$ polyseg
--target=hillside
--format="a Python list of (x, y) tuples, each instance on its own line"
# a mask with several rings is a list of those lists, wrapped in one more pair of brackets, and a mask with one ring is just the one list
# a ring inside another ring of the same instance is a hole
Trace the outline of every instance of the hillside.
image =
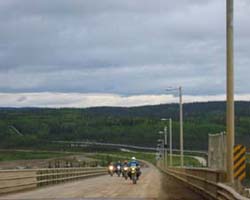
[[(179, 108), (178, 104), (163, 104), (165, 105), (147, 106), (126, 108), (118, 107), (100, 107), (81, 109), (73, 109), (69, 108), (59, 109), (37, 108), (0, 108), (0, 135), (1, 139), (0, 144), (0, 148), (17, 148), (38, 147), (47, 145), (51, 140), (84, 140), (86, 139), (105, 142), (124, 143), (148, 146), (155, 146), (158, 137), (157, 132), (163, 129), (164, 122), (160, 121), (161, 118), (173, 117), (173, 133), (174, 147), (178, 148), (179, 134), (179, 125), (178, 121), (179, 113)], [(185, 149), (207, 149), (207, 138), (209, 133), (217, 133), (225, 130), (225, 102), (209, 102), (205, 103), (194, 103), (184, 104), (184, 119)], [(236, 139), (237, 143), (243, 143), (249, 146), (250, 136), (250, 102), (236, 102)]]

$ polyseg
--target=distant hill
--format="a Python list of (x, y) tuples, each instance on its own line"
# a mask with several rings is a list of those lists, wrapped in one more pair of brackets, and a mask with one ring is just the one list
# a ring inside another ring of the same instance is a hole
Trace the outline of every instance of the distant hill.
[[(163, 104), (161, 105), (133, 107), (128, 108), (122, 107), (96, 107), (83, 109), (67, 108), (58, 109), (44, 108), (0, 108), (0, 135), (1, 139), (0, 144), (0, 148), (11, 148), (36, 147), (44, 144), (52, 140), (83, 140), (88, 139), (103, 142), (123, 143), (150, 146), (155, 146), (158, 137), (157, 132), (163, 129), (164, 122), (160, 121), (161, 118), (173, 118), (173, 134), (174, 146), (178, 149), (179, 139), (179, 104)], [(207, 149), (208, 134), (218, 133), (225, 130), (226, 117), (225, 116), (226, 106), (225, 102), (206, 102), (204, 103), (192, 103), (184, 104), (183, 108), (184, 112), (184, 130), (185, 148), (190, 149)], [(243, 143), (250, 146), (250, 102), (241, 101), (235, 103), (236, 123), (236, 139), (237, 143)], [(23, 136), (16, 134), (12, 126), (16, 128)]]
[[(162, 104), (160, 105), (144, 106), (125, 108), (127, 107), (94, 107), (85, 109), (87, 113), (92, 114), (96, 114), (118, 116), (122, 116), (131, 117), (129, 116), (138, 117), (156, 117), (160, 118), (165, 117), (169, 118), (174, 116), (178, 116), (179, 113), (177, 112), (179, 108), (179, 104)], [(203, 115), (209, 112), (216, 113), (225, 113), (226, 109), (226, 103), (222, 101), (216, 102), (206, 102), (192, 103), (188, 103), (183, 105), (184, 114), (187, 116), (198, 116)], [(244, 101), (239, 101), (235, 103), (236, 110), (236, 115), (243, 116), (250, 116), (250, 102)]]

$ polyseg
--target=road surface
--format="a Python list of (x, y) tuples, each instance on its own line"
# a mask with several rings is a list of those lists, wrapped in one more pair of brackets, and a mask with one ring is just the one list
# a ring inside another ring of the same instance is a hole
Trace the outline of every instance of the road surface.
[(204, 167), (208, 166), (207, 165), (207, 160), (205, 158), (198, 156), (194, 156), (192, 157), (199, 161), (200, 164)]
[(136, 185), (132, 184), (132, 182), (128, 180), (126, 181), (122, 178), (117, 176), (111, 177), (107, 175), (86, 179), (79, 181), (72, 182), (56, 185), (39, 188), (35, 190), (12, 194), (7, 195), (0, 197), (1, 200), (6, 199), (12, 199), (27, 200), (32, 199), (36, 200), (41, 199), (52, 199), (69, 200), (78, 199), (76, 200), (93, 198), (96, 199), (155, 199), (178, 200), (201, 200), (202, 198), (198, 196), (189, 190), (184, 188), (180, 184), (176, 182), (172, 179), (164, 177), (156, 168), (150, 165), (148, 168), (142, 168), (142, 175), (140, 179)]

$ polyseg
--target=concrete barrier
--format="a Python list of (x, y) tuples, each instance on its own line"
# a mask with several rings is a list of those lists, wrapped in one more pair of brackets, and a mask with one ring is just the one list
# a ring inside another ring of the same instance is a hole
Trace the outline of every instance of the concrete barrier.
[(87, 168), (55, 168), (27, 170), (0, 170), (0, 194), (15, 192), (25, 190), (32, 189), (46, 185), (62, 183), (63, 182), (69, 181), (101, 175), (107, 173), (106, 168), (100, 167), (91, 167)]
[(206, 199), (213, 200), (217, 199), (222, 200), (245, 200), (250, 199), (245, 197), (244, 197), (238, 193), (231, 187), (225, 184), (226, 175), (224, 171), (205, 168), (170, 168), (164, 169), (160, 167), (159, 167), (162, 171), (162, 172), (167, 174), (177, 179), (183, 183), (188, 187), (201, 195)]
[(188, 187), (200, 194), (205, 198), (208, 199), (213, 199), (211, 200), (217, 199), (217, 182), (222, 181), (223, 181), (224, 177), (224, 173), (220, 171), (202, 169), (188, 168), (169, 168), (167, 169), (162, 171), (176, 178), (181, 181)]
[(37, 185), (36, 174), (36, 170), (1, 170), (0, 173), (0, 194), (12, 192), (22, 190), (35, 188)]

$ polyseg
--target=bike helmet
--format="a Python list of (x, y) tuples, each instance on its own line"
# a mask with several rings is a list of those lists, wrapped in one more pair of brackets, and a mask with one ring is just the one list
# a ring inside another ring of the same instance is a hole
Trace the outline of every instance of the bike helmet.
[(132, 160), (136, 160), (136, 158), (134, 157), (132, 157)]

